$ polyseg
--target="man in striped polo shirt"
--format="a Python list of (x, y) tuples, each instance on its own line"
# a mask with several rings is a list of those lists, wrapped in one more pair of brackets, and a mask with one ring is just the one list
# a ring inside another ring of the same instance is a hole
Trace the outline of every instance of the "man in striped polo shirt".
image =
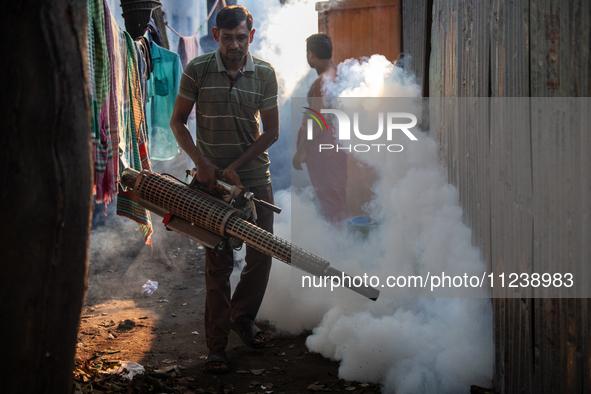
[[(248, 187), (257, 198), (273, 203), (273, 199), (267, 150), (277, 139), (279, 134), (279, 117), (277, 103), (277, 81), (274, 69), (269, 63), (250, 55), (249, 50), (254, 34), (252, 15), (243, 6), (227, 6), (219, 12), (216, 19), (217, 28), (213, 28), (214, 40), (220, 44), (218, 50), (197, 57), (187, 64), (181, 79), (179, 92), (171, 120), (171, 127), (179, 144), (196, 165), (198, 181), (212, 190), (216, 189), (215, 179), (220, 179), (241, 188)], [(272, 258), (247, 245), (245, 265), (232, 298), (229, 279), (234, 265), (232, 250), (218, 252), (206, 249), (206, 291), (205, 324), (206, 342), (210, 352), (206, 362), (206, 370), (213, 373), (229, 372), (229, 364), (225, 351), (230, 330), (235, 330), (246, 345), (255, 348), (263, 348), (266, 342), (264, 334), (254, 323), (266, 289)], [(273, 213), (266, 209), (258, 209), (257, 226), (273, 233)], [(187, 127), (187, 119), (195, 104), (197, 122), (196, 141), (193, 140)], [(261, 120), (264, 127), (264, 133), (259, 132)]]

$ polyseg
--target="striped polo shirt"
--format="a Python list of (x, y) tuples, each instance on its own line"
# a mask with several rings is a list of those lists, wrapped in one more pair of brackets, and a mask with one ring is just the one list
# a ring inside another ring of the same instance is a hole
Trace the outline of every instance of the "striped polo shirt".
[[(223, 170), (242, 154), (260, 135), (260, 125), (259, 112), (277, 107), (277, 81), (274, 69), (270, 64), (247, 53), (247, 58), (243, 74), (235, 83), (231, 83), (227, 70), (223, 64), (219, 50), (199, 56), (187, 64), (180, 81), (179, 96), (195, 102), (197, 130), (196, 135), (196, 146), (204, 157), (221, 170)], [(268, 154), (265, 150), (259, 157), (239, 168), (237, 172), (244, 186), (258, 186), (270, 183), (269, 162)]]

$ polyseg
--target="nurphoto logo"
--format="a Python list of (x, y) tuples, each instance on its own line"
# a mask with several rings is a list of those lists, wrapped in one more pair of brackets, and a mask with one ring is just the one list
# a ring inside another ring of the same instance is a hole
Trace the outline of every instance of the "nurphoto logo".
[[(326, 150), (365, 152), (374, 151), (380, 152), (381, 148), (389, 152), (397, 153), (403, 151), (403, 146), (399, 144), (395, 144), (377, 143), (378, 141), (383, 140), (384, 128), (384, 112), (378, 112), (378, 130), (374, 133), (365, 134), (361, 132), (359, 125), (359, 112), (353, 112), (353, 132), (356, 139), (363, 141), (375, 141), (376, 143), (366, 143), (358, 144), (342, 145), (343, 141), (351, 141), (351, 122), (349, 117), (344, 111), (333, 109), (321, 109), (320, 112), (308, 107), (302, 107), (311, 112), (303, 112), (310, 117), (307, 122), (307, 139), (311, 141), (314, 137), (313, 130), (313, 119), (318, 125), (321, 132), (330, 132), (327, 122), (322, 114), (333, 114), (338, 121), (338, 139), (342, 144), (319, 144), (319, 152)], [(417, 117), (411, 113), (403, 112), (386, 112), (386, 141), (391, 142), (396, 131), (401, 131), (412, 141), (418, 141), (409, 129), (417, 125)], [(406, 121), (400, 123), (401, 119)]]

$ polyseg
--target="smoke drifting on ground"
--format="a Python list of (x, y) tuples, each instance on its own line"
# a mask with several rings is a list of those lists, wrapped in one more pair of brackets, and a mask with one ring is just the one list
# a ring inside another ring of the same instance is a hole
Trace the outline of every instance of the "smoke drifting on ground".
[[(276, 261), (273, 267), (268, 292), (258, 317), (270, 320), (280, 329), (293, 333), (306, 329), (314, 330), (307, 342), (309, 349), (340, 362), (339, 375), (342, 379), (383, 383), (385, 393), (451, 393), (467, 391), (472, 384), (488, 386), (492, 378), (493, 352), (491, 304), (489, 299), (430, 298), (429, 289), (414, 289), (413, 298), (396, 298), (396, 289), (380, 288), (382, 294), (377, 302), (368, 301), (349, 290), (301, 289), (301, 272)], [(380, 221), (380, 227), (367, 241), (361, 242), (343, 229), (337, 229), (323, 220), (321, 215), (311, 203), (312, 189), (294, 190), (291, 196), (285, 192), (277, 193), (277, 204), (285, 208), (291, 205), (292, 220), (290, 224), (287, 210), (276, 216), (276, 234), (330, 261), (331, 265), (352, 275), (368, 274), (378, 276), (383, 280), (390, 275), (420, 275), (429, 271), (457, 275), (482, 273), (484, 269), (478, 250), (471, 245), (470, 230), (462, 222), (457, 190), (447, 183), (444, 170), (439, 164), (436, 142), (425, 133), (412, 129), (418, 141), (404, 141), (404, 152), (379, 154), (357, 153), (358, 158), (378, 169), (379, 179), (374, 186), (374, 200), (365, 208), (369, 214)], [(332, 95), (344, 97), (419, 97), (419, 90), (412, 77), (380, 56), (374, 56), (364, 62), (353, 61), (339, 65), (339, 79), (328, 89)]]

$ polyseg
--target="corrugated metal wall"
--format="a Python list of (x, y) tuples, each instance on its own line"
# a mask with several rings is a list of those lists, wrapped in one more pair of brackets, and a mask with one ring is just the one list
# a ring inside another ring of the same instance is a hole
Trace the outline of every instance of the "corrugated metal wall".
[(402, 20), (412, 21), (412, 23), (405, 26), (402, 38), (402, 48), (412, 48), (412, 56), (408, 56), (405, 60), (404, 66), (412, 71), (417, 78), (417, 82), (423, 86), (423, 95), (428, 97), (428, 71), (427, 67), (428, 63), (425, 60), (431, 50), (430, 41), (427, 37), (430, 37), (431, 23), (432, 0), (417, 0), (413, 1), (406, 1), (402, 10)]
[[(403, 51), (411, 55), (414, 61), (408, 66), (427, 84), (432, 106), (432, 128), (440, 144), (440, 159), (448, 170), (450, 182), (458, 187), (465, 220), (473, 230), (474, 241), (481, 249), (489, 268), (517, 267), (522, 272), (546, 272), (558, 262), (567, 271), (591, 262), (589, 247), (591, 240), (589, 221), (591, 201), (591, 138), (588, 134), (591, 109), (588, 101), (580, 116), (575, 118), (584, 124), (566, 124), (540, 100), (527, 104), (518, 100), (495, 103), (505, 116), (489, 115), (490, 106), (481, 104), (483, 100), (445, 100), (449, 97), (588, 97), (590, 92), (591, 3), (587, 0), (432, 0), (432, 7), (428, 0), (403, 0)], [(502, 393), (591, 393), (590, 322), (588, 316), (591, 306), (587, 299), (494, 298), (493, 302), (496, 357), (495, 372), (495, 388)], [(421, 19), (422, 10), (430, 8), (430, 32)], [(506, 119), (518, 119), (520, 124), (505, 125)], [(430, 40), (431, 52), (425, 53), (426, 42)], [(580, 273), (589, 277), (586, 268)], [(524, 132), (508, 132), (517, 129)]]

